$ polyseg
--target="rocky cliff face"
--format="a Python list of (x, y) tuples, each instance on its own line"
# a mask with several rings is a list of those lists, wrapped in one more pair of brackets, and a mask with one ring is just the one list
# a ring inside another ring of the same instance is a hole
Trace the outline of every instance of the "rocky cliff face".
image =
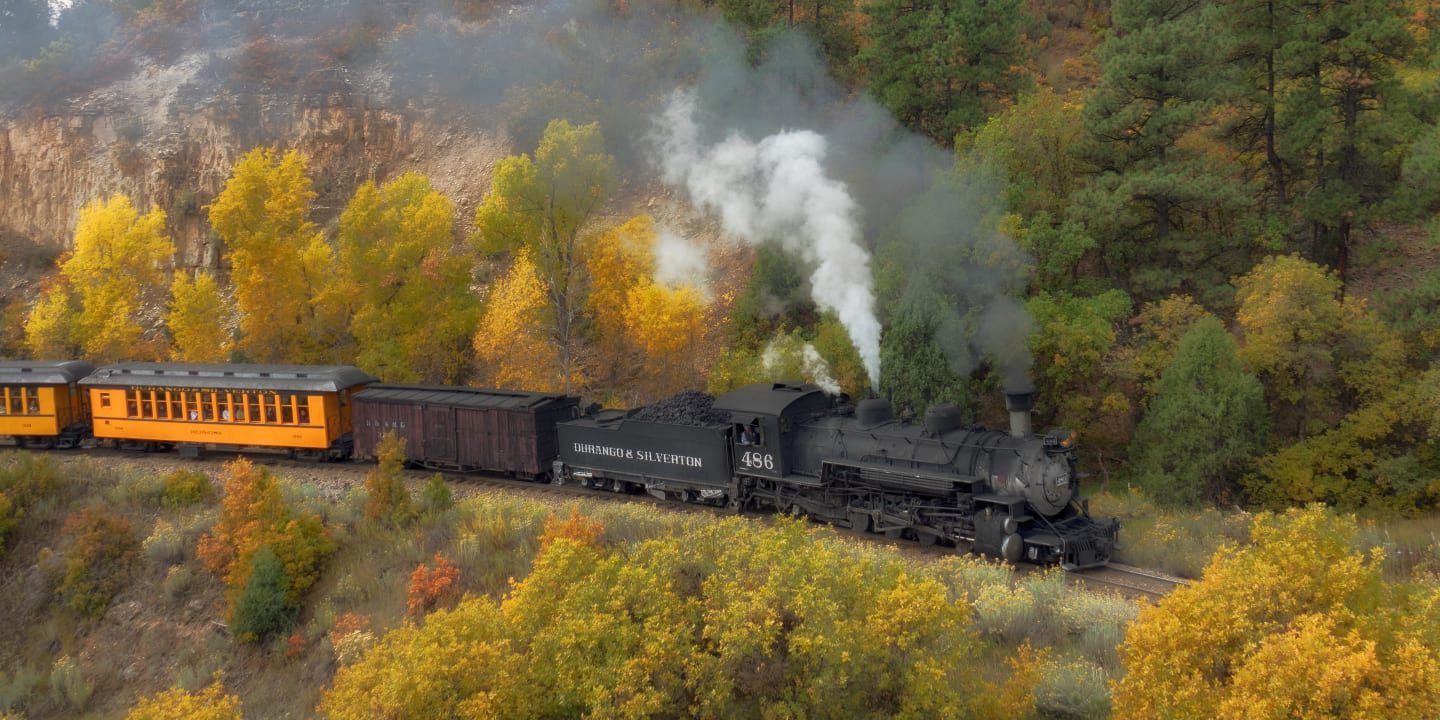
[(382, 182), (411, 170), (424, 174), (457, 205), (459, 232), (465, 232), (487, 186), (493, 162), (510, 151), (503, 136), (475, 131), (453, 118), (442, 119), (436, 112), (391, 107), (347, 83), (336, 83), (336, 92), (270, 93), (263, 87), (245, 90), (221, 89), (204, 77), (213, 59), (196, 54), (167, 67), (144, 67), (127, 79), (69, 102), (63, 110), (0, 118), (0, 235), (18, 236), (47, 247), (68, 247), (81, 206), (123, 192), (143, 211), (156, 206), (167, 212), (180, 266), (216, 266), (219, 250), (209, 236), (204, 207), (222, 189), (234, 162), (255, 146), (302, 150), (309, 158), (316, 197), (316, 221), (324, 224), (336, 218), (357, 186), (367, 180)]

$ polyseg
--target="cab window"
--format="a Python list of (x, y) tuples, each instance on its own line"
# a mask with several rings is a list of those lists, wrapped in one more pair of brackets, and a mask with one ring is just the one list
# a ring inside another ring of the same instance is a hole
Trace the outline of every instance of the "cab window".
[(764, 446), (764, 435), (757, 421), (753, 421), (749, 423), (743, 423), (737, 424), (735, 432), (736, 441), (738, 445)]

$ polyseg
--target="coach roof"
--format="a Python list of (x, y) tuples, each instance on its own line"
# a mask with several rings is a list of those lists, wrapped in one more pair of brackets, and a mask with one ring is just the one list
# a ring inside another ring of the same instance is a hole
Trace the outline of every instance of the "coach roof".
[(443, 387), (401, 384), (375, 384), (355, 395), (357, 401), (400, 403), (423, 403), (450, 406), (515, 410), (540, 410), (559, 405), (577, 405), (579, 398), (558, 393), (550, 393), (464, 387)]
[(66, 361), (12, 361), (0, 362), (0, 384), (17, 385), (51, 385), (72, 383), (90, 374), (94, 368), (89, 362), (74, 360)]
[(101, 367), (82, 381), (81, 385), (125, 387), (168, 387), (247, 390), (279, 390), (299, 392), (335, 392), (359, 385), (375, 382), (376, 378), (352, 366), (323, 366), (232, 364), (154, 363), (118, 363)]

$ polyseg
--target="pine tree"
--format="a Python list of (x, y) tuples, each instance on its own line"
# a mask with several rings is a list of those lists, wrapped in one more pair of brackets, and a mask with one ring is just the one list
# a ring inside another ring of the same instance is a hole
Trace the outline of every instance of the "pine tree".
[(1257, 377), (1244, 369), (1237, 357), (1237, 343), (1214, 316), (1197, 321), (1180, 341), (1174, 359), (1161, 375), (1157, 392), (1138, 427), (1133, 451), (1137, 474), (1153, 497), (1168, 505), (1192, 506), (1233, 496), (1237, 481), (1252, 459), (1266, 446), (1267, 420), (1263, 389)]
[(1307, 224), (1312, 259), (1335, 269), (1343, 285), (1347, 281), (1353, 229), (1388, 212), (1381, 201), (1388, 197), (1398, 177), (1400, 153), (1394, 151), (1407, 144), (1419, 128), (1401, 100), (1408, 93), (1395, 72), (1415, 44), (1405, 25), (1406, 7), (1401, 0), (1315, 0), (1302, 4), (1292, 40), (1277, 53), (1278, 72), (1286, 79), (1276, 120), (1282, 157), (1301, 170), (1295, 194), (1296, 207)]
[(55, 32), (49, 21), (49, 4), (43, 0), (0, 0), (0, 66), (33, 57)]
[(292, 624), (298, 612), (298, 607), (290, 598), (291, 582), (286, 572), (284, 564), (269, 545), (264, 545), (256, 552), (251, 561), (251, 571), (231, 617), (230, 629), (233, 635), (243, 641), (265, 641), (285, 630)]
[(1218, 60), (1232, 39), (1214, 32), (1213, 5), (1185, 0), (1120, 0), (1113, 5), (1111, 33), (1096, 53), (1104, 74), (1082, 117), (1092, 139), (1087, 155), (1097, 174), (1070, 207), (1100, 244), (1110, 280), (1128, 289), (1133, 297), (1143, 301), (1181, 290), (1207, 301), (1220, 300), (1213, 291), (1251, 264), (1247, 250), (1255, 234), (1249, 226), (1251, 194), (1238, 180), (1244, 174), (1211, 139), (1214, 109), (1238, 91), (1232, 75)]
[(863, 7), (869, 21), (867, 32), (871, 44), (860, 56), (869, 77), (870, 92), (906, 126), (949, 146), (961, 130), (976, 126), (1021, 88), (1022, 75), (1018, 69), (1027, 62), (1022, 41), (1024, 6), (1017, 0), (877, 0)]

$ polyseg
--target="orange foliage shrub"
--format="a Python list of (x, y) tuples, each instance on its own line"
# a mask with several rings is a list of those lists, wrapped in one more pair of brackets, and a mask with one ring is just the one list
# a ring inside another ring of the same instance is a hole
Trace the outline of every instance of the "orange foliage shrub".
[(599, 547), (605, 530), (601, 523), (580, 514), (578, 509), (572, 509), (569, 517), (562, 521), (552, 514), (546, 519), (540, 541), (541, 548), (547, 548), (556, 538), (564, 538), (577, 541), (588, 546)]
[(249, 460), (242, 458), (226, 464), (222, 475), (224, 490), (220, 520), (212, 530), (200, 539), (196, 553), (207, 568), (223, 577), (228, 588), (227, 597), (232, 612), (249, 578), (254, 554), (263, 546), (269, 545), (281, 561), (290, 583), (290, 602), (298, 606), (298, 599), (318, 578), (323, 561), (335, 548), (334, 542), (318, 515), (298, 515), (284, 502), (279, 485), (266, 469), (255, 467)]
[(299, 657), (305, 652), (305, 639), (303, 634), (299, 633), (293, 633), (287, 640), (286, 658), (293, 659)]
[(418, 617), (431, 611), (443, 603), (447, 603), (458, 598), (459, 592), (458, 582), (460, 573), (459, 569), (438, 552), (435, 557), (435, 564), (433, 568), (420, 564), (412, 575), (408, 591), (407, 612), (412, 617)]

